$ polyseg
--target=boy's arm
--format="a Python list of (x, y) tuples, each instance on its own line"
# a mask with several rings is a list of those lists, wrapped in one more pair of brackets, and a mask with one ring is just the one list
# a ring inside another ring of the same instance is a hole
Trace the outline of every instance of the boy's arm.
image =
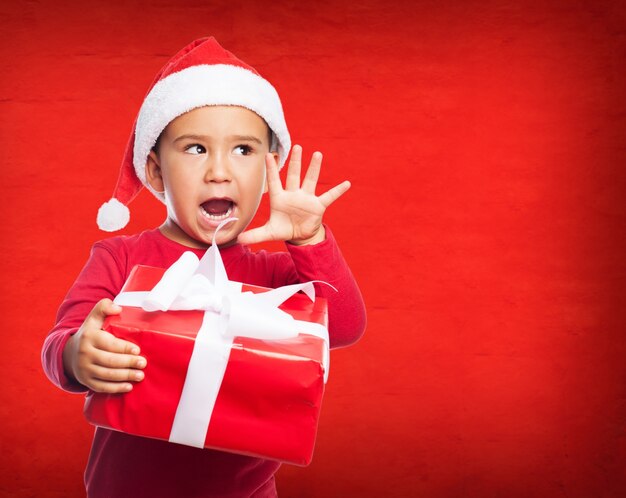
[(104, 244), (97, 243), (92, 249), (91, 256), (66, 296), (58, 311), (55, 325), (46, 338), (42, 350), (41, 358), (43, 367), (47, 376), (55, 385), (67, 391), (78, 393), (87, 391), (87, 388), (66, 374), (63, 363), (63, 352), (67, 342), (79, 329), (97, 302), (104, 298), (114, 299), (124, 283), (125, 270)]
[[(347, 346), (357, 341), (363, 335), (366, 325), (366, 312), (363, 298), (356, 282), (336, 242), (331, 230), (325, 225), (326, 240), (313, 245), (296, 246), (291, 244), (286, 244), (293, 263), (292, 270), (297, 274), (297, 281), (303, 282), (314, 280), (322, 280), (336, 288), (337, 292), (325, 285), (316, 284), (316, 295), (328, 299), (330, 348), (335, 348)], [(285, 271), (290, 271), (289, 265)]]
[(285, 240), (291, 256), (275, 267), (274, 286), (301, 281), (322, 280), (334, 285), (338, 293), (324, 285), (316, 285), (316, 293), (328, 299), (330, 347), (337, 347), (349, 345), (359, 339), (365, 329), (365, 307), (358, 287), (332, 235), (322, 221), (326, 209), (350, 188), (350, 183), (345, 181), (318, 196), (316, 190), (323, 156), (318, 152), (314, 153), (301, 183), (302, 148), (296, 144), (292, 149), (284, 189), (280, 179), (278, 166), (272, 154), (266, 155), (267, 180), (270, 205), (270, 216), (266, 224), (240, 234), (238, 238), (239, 242), (249, 244), (270, 240)]

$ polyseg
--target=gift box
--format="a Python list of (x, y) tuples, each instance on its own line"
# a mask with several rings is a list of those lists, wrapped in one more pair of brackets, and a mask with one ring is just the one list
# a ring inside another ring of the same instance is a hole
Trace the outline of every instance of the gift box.
[[(95, 425), (135, 435), (303, 465), (311, 461), (328, 367), (327, 304), (323, 298), (311, 299), (297, 290), (314, 293), (312, 283), (272, 290), (228, 281), (217, 251), (217, 257), (208, 253), (199, 263), (193, 253), (186, 253), (196, 259), (197, 268), (182, 278), (187, 282), (174, 284), (166, 279), (168, 270), (145, 266), (135, 266), (116, 301), (122, 305), (122, 313), (106, 319), (104, 328), (116, 336), (137, 344), (147, 359), (144, 380), (134, 384), (133, 390), (124, 394), (88, 393), (83, 411), (88, 421)], [(198, 292), (198, 284), (208, 267), (214, 268), (204, 282), (210, 289)], [(159, 293), (165, 291), (167, 304), (159, 303)]]

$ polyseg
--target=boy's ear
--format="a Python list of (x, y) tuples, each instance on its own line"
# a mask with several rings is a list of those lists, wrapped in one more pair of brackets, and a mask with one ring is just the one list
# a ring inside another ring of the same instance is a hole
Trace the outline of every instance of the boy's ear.
[(147, 158), (145, 169), (146, 179), (147, 183), (158, 193), (163, 193), (165, 189), (164, 190), (164, 185), (158, 156), (154, 150), (151, 150)]

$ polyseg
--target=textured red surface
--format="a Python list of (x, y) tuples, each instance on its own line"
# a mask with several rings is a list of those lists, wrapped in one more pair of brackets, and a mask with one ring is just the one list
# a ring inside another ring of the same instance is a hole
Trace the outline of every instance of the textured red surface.
[[(39, 362), (40, 347), (62, 297), (86, 259), (91, 243), (102, 236), (95, 227), (95, 212), (112, 190), (130, 128), (149, 83), (167, 58), (192, 39), (210, 34), (277, 85), (295, 143), (325, 152), (324, 187), (349, 178), (355, 186), (326, 216), (363, 290), (369, 313), (369, 328), (359, 345), (334, 353), (313, 462), (308, 468), (282, 467), (277, 479), (282, 497), (411, 496), (444, 497), (617, 497), (626, 495), (626, 260), (626, 36), (626, 9), (620, 1), (492, 1), (338, 2), (168, 1), (77, 3), (46, 0), (38, 2), (3, 2), (0, 8), (2, 70), (0, 74), (0, 148), (2, 160), (2, 379), (0, 493), (5, 496), (78, 497), (92, 431), (82, 417), (82, 398), (57, 391), (44, 377)], [(145, 192), (134, 202), (129, 233), (160, 223), (164, 209)]]

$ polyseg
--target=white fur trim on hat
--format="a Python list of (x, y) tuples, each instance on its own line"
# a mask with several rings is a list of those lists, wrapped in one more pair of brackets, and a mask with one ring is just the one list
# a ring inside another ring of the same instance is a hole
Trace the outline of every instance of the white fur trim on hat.
[(113, 232), (122, 229), (127, 225), (130, 219), (130, 214), (129, 209), (125, 205), (115, 198), (113, 198), (101, 205), (98, 211), (97, 218), (97, 225), (102, 231)]
[[(273, 133), (279, 158), (279, 167), (283, 165), (290, 149), (291, 143), (279, 97), (273, 86), (266, 80), (251, 71), (234, 65), (217, 64), (215, 65), (196, 65), (172, 74), (157, 82), (144, 100), (137, 119), (133, 156), (133, 163), (137, 177), (152, 191), (146, 180), (145, 167), (147, 157), (159, 136), (168, 124), (177, 117), (193, 109), (208, 105), (234, 105), (244, 107), (254, 112), (263, 118)], [(163, 201), (163, 196), (156, 195)]]

